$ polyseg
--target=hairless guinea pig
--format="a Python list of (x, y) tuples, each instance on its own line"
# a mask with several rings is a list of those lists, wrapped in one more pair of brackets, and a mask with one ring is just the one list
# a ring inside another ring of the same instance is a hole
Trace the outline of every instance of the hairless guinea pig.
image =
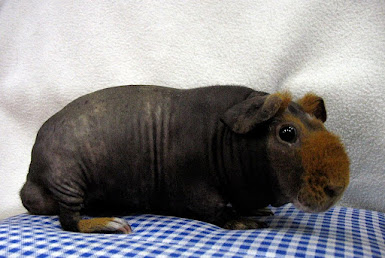
[[(326, 112), (322, 98), (310, 93), (294, 103), (287, 93), (269, 94), (238, 86), (217, 86), (185, 90), (153, 86), (123, 86), (101, 90), (79, 98), (69, 104), (45, 122), (39, 131), (33, 148), (30, 167), (26, 182), (21, 191), (21, 200), (31, 214), (58, 214), (63, 230), (87, 232), (131, 233), (131, 227), (122, 219), (110, 216), (134, 213), (154, 213), (178, 216), (201, 220), (229, 229), (249, 229), (265, 227), (264, 223), (251, 219), (250, 215), (262, 214), (268, 212), (264, 207), (269, 205), (278, 206), (291, 202), (298, 208), (307, 212), (319, 212), (327, 210), (341, 197), (349, 182), (349, 161), (340, 139), (325, 129)], [(99, 216), (89, 219), (82, 219), (81, 214)]]

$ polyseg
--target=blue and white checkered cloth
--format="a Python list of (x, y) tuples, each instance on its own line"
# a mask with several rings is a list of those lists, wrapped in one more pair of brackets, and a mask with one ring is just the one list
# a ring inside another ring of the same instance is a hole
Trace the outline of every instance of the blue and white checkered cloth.
[(193, 220), (165, 216), (149, 215), (128, 216), (124, 217), (132, 226), (134, 233), (129, 235), (101, 234), (87, 234), (67, 232), (61, 229), (57, 216), (36, 216), (23, 214), (6, 219), (0, 222), (0, 257), (21, 257), (25, 256), (42, 257), (145, 257), (255, 257), (286, 257), (385, 257), (385, 214), (373, 211), (340, 207), (333, 208), (326, 213), (316, 214), (308, 214), (295, 209), (291, 204), (278, 208), (273, 208), (274, 216), (259, 218), (270, 224), (269, 228), (257, 230), (225, 230), (213, 225)]

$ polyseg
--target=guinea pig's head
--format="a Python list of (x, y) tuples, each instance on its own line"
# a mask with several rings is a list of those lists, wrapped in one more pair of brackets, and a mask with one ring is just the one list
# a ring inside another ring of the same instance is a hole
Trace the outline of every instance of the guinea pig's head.
[[(298, 208), (307, 212), (319, 212), (327, 210), (340, 199), (349, 182), (349, 160), (343, 145), (337, 136), (326, 130), (324, 124), (327, 116), (323, 99), (313, 94), (307, 94), (296, 102), (292, 101), (289, 93), (276, 93), (269, 95), (255, 94), (243, 102), (242, 110), (228, 112), (224, 120), (237, 134), (248, 134), (258, 127), (264, 127), (267, 131), (265, 139), (260, 139), (266, 143), (266, 154), (274, 187), (273, 191), (276, 195), (274, 205), (280, 205), (291, 201)], [(236, 116), (235, 112), (240, 112), (243, 116)]]

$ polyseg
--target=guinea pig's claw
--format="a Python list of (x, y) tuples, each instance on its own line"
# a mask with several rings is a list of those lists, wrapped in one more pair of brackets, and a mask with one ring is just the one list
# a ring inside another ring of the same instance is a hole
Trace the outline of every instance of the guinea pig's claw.
[(113, 233), (128, 234), (132, 233), (132, 230), (130, 226), (125, 220), (118, 218), (114, 218), (114, 220), (110, 222), (106, 225), (106, 233), (110, 232)]
[(132, 230), (129, 224), (124, 220), (120, 218), (111, 217), (113, 218), (106, 217), (108, 218), (96, 218), (80, 220), (78, 224), (79, 228), (79, 231), (85, 233), (99, 233), (128, 234), (132, 233)]
[(256, 229), (267, 228), (268, 226), (268, 224), (264, 222), (253, 220), (255, 219), (245, 218), (241, 218), (233, 220), (227, 222), (226, 224), (222, 227), (226, 229), (237, 230), (241, 230)]

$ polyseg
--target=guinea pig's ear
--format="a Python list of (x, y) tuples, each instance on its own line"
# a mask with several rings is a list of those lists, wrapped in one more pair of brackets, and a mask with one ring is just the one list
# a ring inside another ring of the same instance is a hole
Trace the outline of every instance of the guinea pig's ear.
[(267, 121), (275, 115), (281, 107), (283, 101), (282, 97), (278, 94), (266, 95), (261, 95), (256, 92), (251, 94), (247, 99), (240, 103), (232, 107), (226, 111), (221, 119), (221, 121), (231, 128), (232, 131), (239, 134), (245, 134), (249, 132), (257, 126), (257, 124)]
[(298, 104), (301, 105), (305, 112), (306, 112), (314, 116), (318, 119), (319, 119), (323, 122), (325, 122), (327, 118), (326, 108), (325, 107), (324, 100), (320, 97), (312, 93), (307, 93), (304, 97), (297, 101)]

